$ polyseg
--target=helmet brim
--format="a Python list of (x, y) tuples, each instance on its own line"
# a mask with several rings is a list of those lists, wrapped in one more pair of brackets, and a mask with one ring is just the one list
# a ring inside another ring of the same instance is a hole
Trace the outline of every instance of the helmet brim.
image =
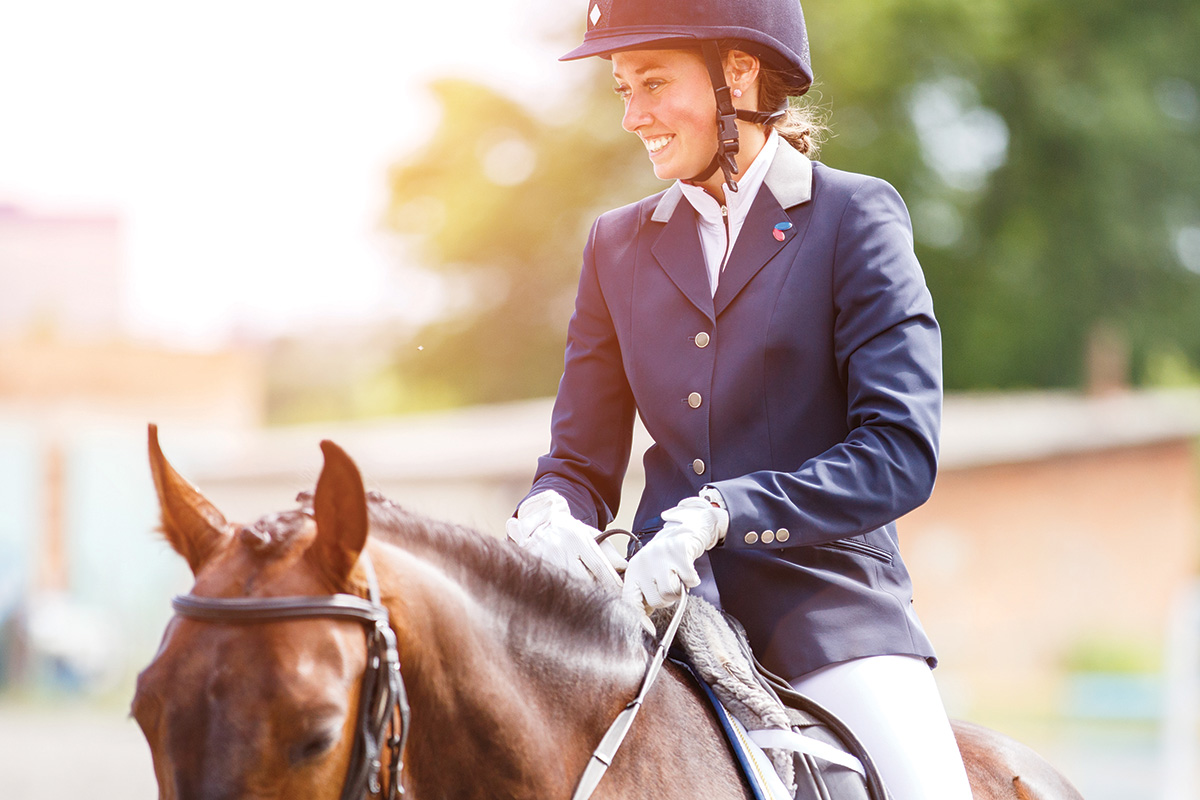
[(626, 31), (610, 35), (604, 35), (598, 32), (589, 32), (580, 46), (559, 57), (558, 61), (572, 61), (594, 56), (607, 57), (616, 52), (632, 50), (659, 49), (678, 49), (688, 47), (697, 47), (701, 40), (694, 36), (683, 32), (630, 32)]

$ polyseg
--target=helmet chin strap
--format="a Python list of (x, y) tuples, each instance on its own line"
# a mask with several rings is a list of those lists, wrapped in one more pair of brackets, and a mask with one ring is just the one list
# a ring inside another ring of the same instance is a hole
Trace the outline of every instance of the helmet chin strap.
[(739, 173), (736, 156), (739, 151), (739, 137), (736, 121), (740, 119), (757, 124), (767, 124), (785, 114), (786, 107), (773, 112), (762, 112), (734, 108), (730, 88), (725, 79), (723, 65), (716, 41), (706, 40), (701, 43), (701, 50), (714, 90), (717, 106), (717, 148), (714, 157), (704, 171), (692, 178), (690, 182), (701, 182), (707, 180), (720, 168), (728, 191), (737, 193), (738, 186), (734, 176)]
[(713, 86), (717, 105), (717, 149), (713, 161), (705, 171), (706, 175), (698, 179), (703, 180), (712, 175), (718, 166), (722, 171), (727, 188), (732, 192), (738, 191), (734, 175), (738, 174), (736, 156), (739, 150), (739, 139), (736, 121), (737, 117), (732, 102), (731, 90), (725, 79), (722, 61), (717, 43), (712, 40), (704, 40), (701, 45), (702, 54)]

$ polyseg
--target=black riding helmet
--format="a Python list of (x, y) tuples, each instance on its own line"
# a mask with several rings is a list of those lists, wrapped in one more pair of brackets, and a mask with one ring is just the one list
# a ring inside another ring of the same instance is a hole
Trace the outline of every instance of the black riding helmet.
[(783, 77), (792, 97), (803, 95), (813, 82), (807, 33), (799, 0), (589, 0), (586, 32), (583, 44), (559, 58), (564, 61), (593, 56), (609, 57), (614, 52), (643, 49), (669, 49), (699, 46), (712, 81), (717, 104), (718, 143), (713, 162), (696, 180), (705, 180), (720, 166), (729, 190), (736, 192), (738, 137), (736, 122), (738, 118), (762, 125), (785, 113), (783, 108), (768, 113), (734, 109), (724, 74), (717, 41), (732, 41)]

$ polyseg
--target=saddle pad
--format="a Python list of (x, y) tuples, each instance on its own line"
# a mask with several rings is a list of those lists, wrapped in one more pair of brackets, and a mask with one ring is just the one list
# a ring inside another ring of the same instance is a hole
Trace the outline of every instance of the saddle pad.
[(770, 760), (759, 746), (755, 744), (739, 721), (728, 713), (707, 684), (697, 676), (690, 666), (684, 662), (670, 659), (688, 671), (707, 697), (755, 800), (793, 800), (778, 776)]

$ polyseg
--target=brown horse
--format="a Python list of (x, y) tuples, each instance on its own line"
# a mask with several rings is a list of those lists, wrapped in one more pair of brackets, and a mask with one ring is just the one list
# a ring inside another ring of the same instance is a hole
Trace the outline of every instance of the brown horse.
[[(287, 599), (368, 594), (367, 562), (372, 563), (394, 633), (411, 710), (412, 730), (404, 751), (400, 785), (410, 798), (570, 798), (601, 735), (639, 688), (651, 645), (633, 612), (616, 597), (574, 581), (501, 542), (466, 529), (421, 518), (364, 491), (358, 469), (339, 447), (324, 441), (325, 464), (314, 494), (301, 495), (301, 509), (268, 516), (249, 526), (232, 525), (164, 459), (151, 426), (150, 460), (161, 507), (163, 534), (196, 575), (190, 602), (220, 606), (207, 598), (259, 598), (235, 602), (287, 604)], [(148, 740), (162, 800), (230, 800), (234, 798), (338, 799), (354, 765), (361, 677), (368, 666), (369, 625), (347, 618), (270, 619), (250, 624), (178, 615), (170, 621), (153, 662), (140, 674), (132, 711)], [(717, 725), (693, 684), (668, 664), (594, 796), (598, 800), (621, 798), (750, 798)], [(992, 732), (972, 728), (959, 734), (976, 798), (1079, 798), (1078, 793), (1041, 758)]]

